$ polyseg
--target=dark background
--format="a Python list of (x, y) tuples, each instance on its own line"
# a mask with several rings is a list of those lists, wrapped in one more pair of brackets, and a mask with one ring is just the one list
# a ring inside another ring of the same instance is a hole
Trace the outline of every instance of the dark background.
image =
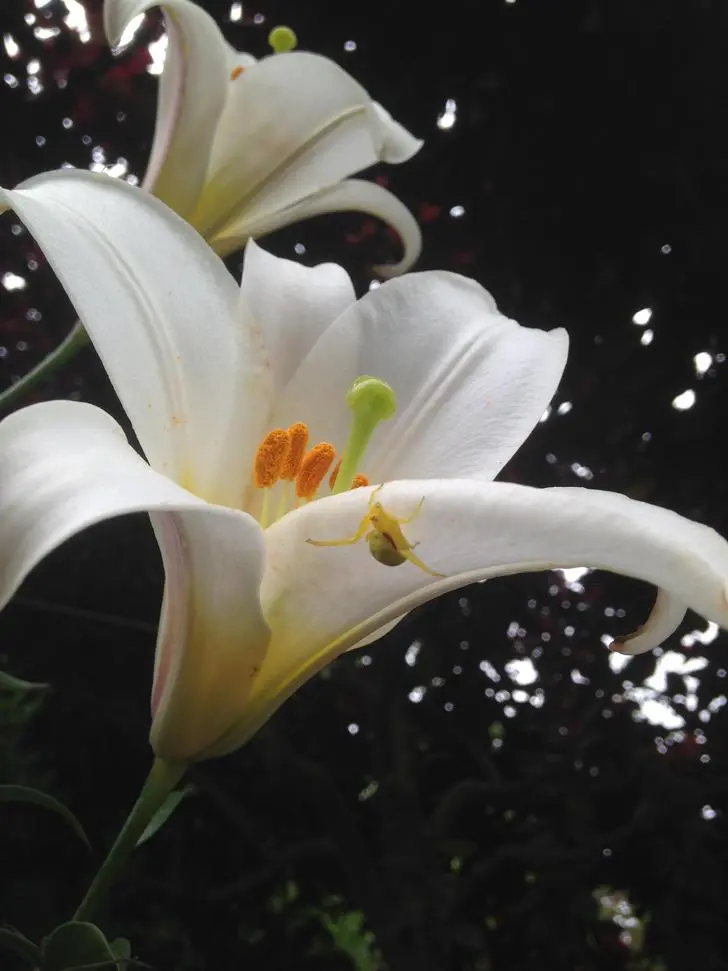
[[(130, 937), (135, 953), (163, 971), (307, 968), (406, 971), (687, 971), (725, 968), (726, 946), (726, 638), (692, 615), (666, 647), (614, 671), (601, 637), (637, 627), (650, 605), (651, 590), (611, 575), (550, 573), (488, 582), (423, 607), (373, 649), (347, 656), (302, 689), (244, 750), (192, 773), (197, 792), (135, 859), (102, 916), (105, 931)], [(442, 4), (261, 1), (232, 23), (229, 2), (205, 1), (232, 43), (262, 56), (271, 25), (294, 26), (302, 47), (331, 56), (427, 144), (414, 161), (377, 172), (422, 222), (425, 247), (420, 267), (456, 269), (490, 288), (504, 312), (527, 324), (569, 329), (573, 352), (553, 409), (503, 475), (534, 485), (594, 485), (671, 507), (727, 533), (723, 464), (728, 393), (725, 362), (728, 15), (719, 0), (455, 0)], [(36, 939), (69, 916), (135, 797), (149, 765), (148, 698), (162, 572), (151, 531), (141, 517), (94, 528), (56, 553), (34, 573), (0, 619), (0, 660), (7, 671), (53, 684), (40, 706), (16, 697), (0, 705), (0, 782), (24, 782), (51, 791), (78, 813), (93, 842), (93, 860), (55, 818), (32, 808), (0, 807), (0, 917)], [(157, 79), (146, 70), (161, 23), (153, 12), (125, 54), (114, 59), (104, 44), (97, 0), (85, 0), (90, 36), (85, 40), (62, 1), (2, 0), (0, 26), (21, 48), (14, 58), (0, 48), (0, 184), (8, 186), (47, 168), (127, 160), (128, 171), (142, 177), (151, 142)], [(30, 237), (6, 215), (0, 221), (0, 272), (24, 277), (25, 289), (0, 289), (0, 381), (5, 387), (56, 345), (72, 324), (73, 312)], [(396, 240), (380, 224), (357, 215), (336, 215), (301, 224), (265, 240), (281, 256), (303, 242), (308, 264), (331, 258), (349, 268), (363, 293), (374, 262), (397, 256)], [(120, 411), (92, 350), (33, 396), (75, 396)], [(438, 128), (448, 98), (456, 102), (454, 126)], [(672, 401), (690, 389), (695, 405), (680, 411)], [(639, 327), (632, 314), (647, 306), (653, 318)]]

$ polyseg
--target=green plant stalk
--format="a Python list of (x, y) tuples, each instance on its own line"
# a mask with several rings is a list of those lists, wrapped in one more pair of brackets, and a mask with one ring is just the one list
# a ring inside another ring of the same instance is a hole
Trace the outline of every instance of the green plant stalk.
[(11, 409), (29, 392), (75, 357), (78, 352), (90, 342), (85, 330), (80, 321), (76, 321), (72, 329), (60, 345), (52, 351), (29, 372), (3, 392), (0, 396), (0, 413), (5, 413)]
[(123, 868), (136, 846), (139, 839), (153, 816), (182, 777), (187, 767), (185, 763), (172, 762), (161, 759), (155, 759), (148, 777), (136, 802), (103, 863), (94, 878), (88, 891), (75, 912), (73, 921), (91, 921), (103, 899)]

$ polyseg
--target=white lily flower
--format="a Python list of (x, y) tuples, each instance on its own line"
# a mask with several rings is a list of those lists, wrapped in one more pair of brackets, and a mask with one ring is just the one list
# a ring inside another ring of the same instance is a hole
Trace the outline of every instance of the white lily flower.
[[(163, 9), (169, 40), (160, 86), (153, 146), (142, 185), (190, 222), (223, 257), (240, 248), (246, 240), (311, 217), (335, 211), (360, 211), (375, 215), (391, 225), (401, 237), (404, 253), (400, 262), (374, 267), (382, 277), (402, 273), (417, 261), (422, 245), (420, 229), (412, 214), (394, 195), (376, 183), (348, 177), (380, 161), (396, 164), (410, 159), (423, 144), (402, 127), (348, 73), (327, 58), (304, 52), (279, 53), (259, 60), (228, 45), (213, 18), (190, 0), (105, 0), (104, 26), (111, 46), (118, 44), (129, 22), (154, 5)], [(22, 399), (35, 385), (72, 359), (88, 340), (83, 327), (77, 322), (61, 344), (18, 381), (0, 394), (0, 407), (4, 412)]]
[[(33, 567), (54, 548), (87, 526), (124, 513), (149, 510), (166, 571), (153, 689), (151, 740), (158, 757), (177, 762), (219, 756), (244, 743), (301, 684), (344, 651), (379, 638), (418, 605), (474, 581), (524, 571), (591, 565), (642, 579), (659, 588), (655, 609), (628, 649), (648, 650), (674, 631), (688, 606), (717, 624), (728, 625), (728, 543), (712, 530), (664, 509), (593, 489), (539, 489), (492, 481), (536, 425), (559, 383), (567, 352), (566, 333), (524, 328), (500, 314), (491, 296), (473, 281), (444, 271), (412, 274), (387, 283), (357, 301), (347, 273), (331, 263), (308, 269), (248, 245), (241, 289), (197, 233), (154, 198), (103, 176), (65, 170), (36, 177), (0, 199), (17, 213), (41, 246), (84, 322), (148, 459), (135, 453), (115, 420), (91, 405), (57, 400), (24, 408), (0, 423), (0, 606), (5, 604)], [(390, 384), (398, 398), (397, 415), (375, 429), (367, 451), (347, 452), (339, 476), (354, 465), (373, 484), (331, 494), (322, 481), (332, 448), (345, 450), (352, 422), (346, 392), (366, 373)], [(306, 430), (321, 444), (300, 460), (300, 448), (278, 448)], [(354, 535), (362, 522), (375, 533), (370, 542), (328, 546)], [(306, 501), (294, 509), (287, 470), (291, 462), (297, 491)], [(379, 530), (369, 514), (380, 501)], [(388, 549), (379, 542), (388, 530), (394, 539)]]
[(410, 212), (394, 195), (375, 183), (348, 177), (381, 161), (400, 164), (413, 156), (423, 144), (392, 119), (345, 70), (327, 58), (305, 52), (276, 53), (259, 61), (229, 46), (212, 17), (189, 0), (105, 0), (104, 26), (111, 46), (118, 45), (129, 22), (152, 6), (162, 6), (169, 40), (160, 86), (154, 140), (143, 186), (196, 227), (221, 256), (240, 248), (246, 240), (321, 213), (360, 210), (377, 216), (398, 230), (405, 252), (400, 264), (377, 268), (383, 276), (403, 272), (417, 260), (421, 247), (420, 229)]

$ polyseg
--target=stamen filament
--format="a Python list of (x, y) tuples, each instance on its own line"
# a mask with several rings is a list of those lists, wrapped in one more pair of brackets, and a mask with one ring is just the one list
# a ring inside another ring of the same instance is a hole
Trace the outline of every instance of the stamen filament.
[(266, 529), (269, 524), (269, 507), (270, 489), (266, 488), (263, 492), (259, 522), (262, 528)]
[(291, 482), (289, 481), (283, 480), (280, 489), (280, 495), (275, 518), (275, 522), (284, 516), (288, 510), (290, 499), (290, 494)]

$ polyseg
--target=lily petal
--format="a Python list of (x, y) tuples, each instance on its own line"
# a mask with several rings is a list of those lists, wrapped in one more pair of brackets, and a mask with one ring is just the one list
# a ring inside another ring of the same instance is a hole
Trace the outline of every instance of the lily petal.
[(177, 762), (195, 759), (228, 731), (241, 715), (268, 648), (270, 632), (261, 612), (260, 589), (265, 563), (264, 534), (255, 520), (246, 514), (207, 505), (206, 514), (194, 516), (155, 512), (151, 520), (162, 552), (166, 579), (157, 649), (152, 700), (153, 721), (150, 740), (157, 755)]
[(408, 161), (421, 149), (424, 144), (423, 140), (416, 138), (399, 123), (395, 121), (389, 112), (379, 102), (374, 102), (373, 106), (380, 125), (381, 139), (382, 146), (381, 151), (381, 160), (393, 164), (398, 164)]
[(212, 243), (246, 215), (252, 223), (274, 209), (285, 208), (377, 162), (403, 140), (383, 120), (364, 88), (330, 59), (306, 52), (293, 52), (266, 57), (229, 82), (229, 96), (215, 136), (206, 185), (192, 221)]
[(104, 24), (106, 35), (112, 47), (118, 44), (126, 26), (134, 17), (154, 6), (161, 6), (164, 13), (169, 41), (164, 68), (161, 75), (153, 144), (143, 186), (185, 218), (189, 218), (201, 193), (207, 170), (215, 131), (226, 100), (229, 81), (227, 66), (227, 45), (215, 21), (200, 7), (188, 0), (167, 0), (163, 4), (152, 0), (104, 0)]
[[(285, 517), (266, 531), (269, 565), (261, 590), (265, 614), (274, 635), (242, 719), (222, 744), (242, 744), (299, 685), (349, 647), (419, 605), (449, 591), (494, 576), (582, 565), (589, 565), (645, 580), (665, 592), (640, 635), (642, 650), (657, 646), (671, 631), (665, 623), (664, 602), (679, 602), (722, 626), (728, 626), (728, 543), (711, 529), (666, 510), (610, 493), (575, 488), (539, 489), (509, 484), (456, 480), (387, 483), (379, 496), (387, 512), (404, 518), (412, 514), (423, 496), (422, 513), (403, 529), (408, 541), (418, 543), (417, 554), (431, 568), (447, 575), (435, 579), (408, 562), (391, 570), (373, 559), (364, 540), (354, 545), (332, 548), (312, 547), (306, 539), (337, 540), (353, 534), (365, 512), (371, 489), (363, 488), (312, 503)], [(681, 618), (670, 609), (672, 630)]]
[(241, 313), (251, 317), (246, 329), (257, 328), (261, 333), (272, 371), (273, 395), (283, 389), (321, 335), (357, 299), (352, 283), (345, 269), (331, 262), (310, 268), (286, 259), (275, 257), (250, 240), (246, 246), (241, 288)]
[(265, 561), (263, 532), (247, 514), (209, 505), (150, 468), (130, 446), (117, 423), (97, 407), (77, 402), (54, 401), (23, 408), (0, 423), (0, 453), (3, 457), (3, 473), (0, 479), (0, 607), (6, 603), (36, 564), (73, 535), (103, 520), (129, 513), (150, 511), (163, 554), (167, 578), (156, 668), (152, 741), (158, 756), (186, 761), (220, 737), (239, 716), (268, 644), (269, 631), (261, 611), (259, 592)]
[(649, 623), (620, 640), (614, 640), (609, 646), (610, 650), (625, 655), (634, 655), (647, 652), (653, 649), (656, 643), (661, 643), (675, 631), (684, 618), (687, 608), (686, 604), (680, 599), (668, 593), (663, 589), (658, 589), (657, 596), (649, 617)]
[(375, 183), (357, 179), (348, 179), (325, 188), (285, 208), (272, 207), (253, 218), (249, 213), (243, 213), (214, 238), (215, 251), (224, 256), (238, 249), (248, 237), (260, 237), (284, 226), (326, 213), (362, 211), (379, 218), (396, 230), (402, 241), (404, 254), (399, 263), (374, 266), (374, 271), (385, 278), (406, 272), (418, 260), (422, 249), (422, 238), (419, 226), (409, 209), (392, 193)]
[(357, 376), (367, 373), (390, 383), (398, 398), (397, 416), (377, 429), (362, 469), (373, 483), (394, 479), (440, 477), (494, 478), (535, 427), (557, 387), (566, 361), (568, 337), (562, 329), (547, 332), (520, 326), (499, 313), (492, 297), (474, 281), (448, 272), (433, 271), (413, 274), (388, 282), (363, 297), (326, 330), (280, 399), (276, 425), (306, 419), (316, 438), (344, 447), (351, 417), (344, 404), (346, 391)]
[(239, 506), (249, 479), (251, 458), (260, 438), (258, 403), (269, 379), (260, 336), (241, 327), (238, 310), (239, 290), (224, 265), (191, 227), (149, 194), (102, 175), (69, 169), (37, 176), (11, 192), (0, 193), (0, 209), (11, 206), (33, 234), (62, 283), (91, 338), (151, 464), (207, 500), (230, 506)]

